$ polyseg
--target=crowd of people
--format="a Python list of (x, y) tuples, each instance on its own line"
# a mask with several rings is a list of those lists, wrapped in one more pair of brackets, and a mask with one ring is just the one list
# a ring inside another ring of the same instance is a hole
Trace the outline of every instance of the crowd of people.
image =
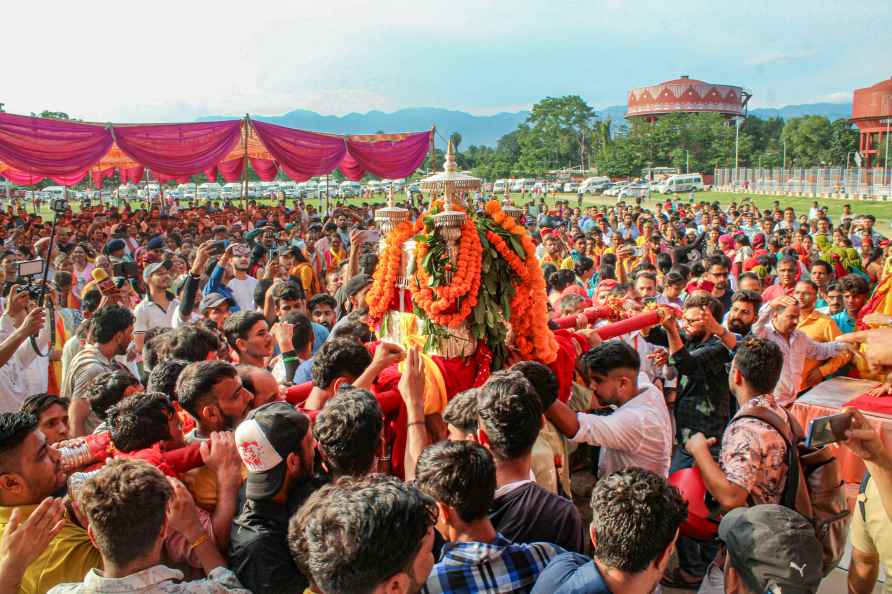
[[(645, 594), (666, 587), (713, 592), (816, 592), (827, 571), (822, 565), (822, 533), (806, 510), (790, 502), (800, 427), (788, 410), (798, 397), (822, 382), (844, 375), (876, 380), (878, 398), (892, 393), (892, 330), (886, 329), (892, 310), (892, 249), (871, 215), (854, 214), (848, 202), (837, 221), (817, 201), (807, 214), (778, 205), (760, 211), (750, 200), (725, 205), (670, 199), (580, 207), (536, 201), (525, 204), (524, 224), (535, 239), (552, 319), (576, 316), (571, 328), (552, 326), (566, 348), (561, 362), (523, 361), (514, 354), (478, 386), (451, 395), (443, 410), (431, 410), (426, 401), (428, 362), (418, 347), (385, 342), (368, 323), (365, 295), (372, 285), (381, 238), (374, 224), (375, 204), (339, 205), (324, 216), (311, 205), (282, 198), (272, 204), (106, 206), (57, 213), (53, 224), (14, 206), (0, 214), (2, 305), (0, 352), (0, 593), (137, 592), (372, 593), (504, 592)], [(865, 461), (870, 472), (851, 517), (849, 592), (872, 593), (880, 567), (892, 572), (892, 456), (861, 411), (845, 409), (852, 422), (841, 445)], [(608, 302), (630, 311), (660, 311), (659, 324), (602, 341), (587, 310)], [(691, 523), (707, 503), (715, 533), (697, 537)], [(678, 482), (696, 468), (701, 494)], [(468, 208), (482, 208), (485, 195), (477, 194)]]

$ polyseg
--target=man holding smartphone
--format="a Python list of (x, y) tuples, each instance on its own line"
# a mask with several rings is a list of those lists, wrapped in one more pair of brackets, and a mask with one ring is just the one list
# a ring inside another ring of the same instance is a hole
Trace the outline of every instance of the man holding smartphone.
[[(788, 470), (787, 446), (782, 435), (762, 420), (746, 417), (756, 407), (768, 410), (781, 419), (787, 419), (788, 415), (772, 394), (780, 377), (784, 362), (781, 349), (771, 340), (750, 337), (738, 343), (737, 352), (731, 364), (728, 379), (729, 387), (741, 408), (723, 434), (719, 462), (713, 459), (709, 449), (716, 442), (716, 438), (697, 433), (687, 440), (684, 446), (694, 459), (709, 493), (725, 512), (746, 505), (749, 501), (755, 504), (779, 504), (783, 496)], [(708, 569), (699, 592), (723, 592), (726, 576), (721, 567), (714, 562)], [(725, 571), (733, 571), (726, 564)]]

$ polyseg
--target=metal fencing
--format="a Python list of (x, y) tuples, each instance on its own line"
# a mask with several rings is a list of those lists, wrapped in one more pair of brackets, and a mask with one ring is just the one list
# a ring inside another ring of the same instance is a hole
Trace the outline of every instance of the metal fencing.
[(888, 200), (892, 197), (892, 170), (857, 168), (830, 167), (826, 168), (716, 168), (714, 187), (717, 191), (742, 192), (757, 194), (814, 197), (831, 197), (853, 199)]

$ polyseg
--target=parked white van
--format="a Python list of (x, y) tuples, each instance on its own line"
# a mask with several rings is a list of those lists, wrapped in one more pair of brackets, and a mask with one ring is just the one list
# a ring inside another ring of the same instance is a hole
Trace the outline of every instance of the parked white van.
[(663, 194), (694, 191), (704, 191), (704, 186), (703, 179), (701, 174), (677, 174), (669, 177), (659, 184), (655, 185), (655, 190)]

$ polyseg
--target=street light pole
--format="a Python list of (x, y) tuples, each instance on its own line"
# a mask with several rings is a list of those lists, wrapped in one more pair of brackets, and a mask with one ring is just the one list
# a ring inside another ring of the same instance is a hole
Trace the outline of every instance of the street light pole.
[(888, 175), (889, 157), (889, 143), (890, 127), (890, 123), (892, 123), (892, 118), (887, 118), (885, 121), (886, 125), (885, 144), (885, 153), (884, 174), (884, 178)]
[(685, 149), (686, 155), (686, 174), (690, 173), (689, 172), (689, 150)]
[(737, 182), (741, 181), (740, 180), (739, 171), (739, 133), (741, 118), (737, 117), (735, 119), (735, 177)]

